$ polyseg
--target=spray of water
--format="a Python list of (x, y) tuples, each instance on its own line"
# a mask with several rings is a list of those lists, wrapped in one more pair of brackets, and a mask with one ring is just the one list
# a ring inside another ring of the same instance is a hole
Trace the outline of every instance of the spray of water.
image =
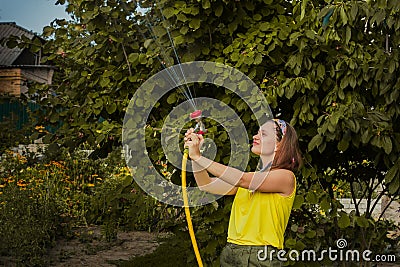
[[(165, 28), (168, 38), (170, 46), (166, 48), (160, 41), (156, 34), (154, 30), (154, 26), (149, 18), (148, 12), (145, 12), (144, 17), (144, 21), (141, 22), (145, 24), (149, 36), (140, 28), (139, 21), (133, 21), (136, 28), (141, 35), (146, 40), (150, 39), (154, 41), (157, 46), (160, 50), (160, 54), (156, 56), (161, 65), (166, 71), (173, 84), (170, 84), (177, 88), (179, 92), (186, 98), (192, 107), (193, 111), (197, 110), (196, 103), (191, 90), (188, 85), (185, 74), (181, 66), (181, 61), (179, 56), (169, 28), (169, 26)], [(168, 57), (167, 49), (171, 48), (176, 61), (179, 67), (179, 73), (173, 68), (167, 68), (174, 65), (174, 62), (171, 62), (169, 55)], [(158, 9), (160, 13), (163, 22), (167, 21), (163, 13), (161, 5), (156, 1), (155, 5)], [(126, 5), (123, 1), (119, 1), (121, 5), (126, 12), (131, 13)], [(134, 4), (136, 8), (140, 8), (140, 4), (135, 1)], [(135, 16), (133, 14), (129, 17), (135, 19)], [(185, 87), (181, 86), (183, 83)]]

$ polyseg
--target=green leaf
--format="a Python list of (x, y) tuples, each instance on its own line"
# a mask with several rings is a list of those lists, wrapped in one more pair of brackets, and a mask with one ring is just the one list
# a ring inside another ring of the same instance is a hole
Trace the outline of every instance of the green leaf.
[(348, 44), (351, 38), (351, 27), (347, 26), (346, 29), (346, 34), (345, 43)]
[(103, 134), (98, 134), (96, 138), (96, 143), (99, 144), (105, 139), (105, 135)]
[(207, 9), (211, 7), (210, 1), (208, 0), (202, 0), (202, 5), (203, 9)]
[(390, 154), (392, 150), (392, 142), (390, 137), (388, 136), (384, 136), (383, 139), (383, 147), (386, 154)]
[(59, 114), (54, 112), (50, 117), (50, 121), (51, 123), (55, 123), (59, 121)]
[(342, 212), (341, 215), (338, 220), (338, 226), (343, 229), (344, 228), (348, 228), (346, 227), (350, 226), (350, 220), (349, 216), (346, 213)]
[(222, 15), (223, 11), (223, 7), (222, 5), (218, 5), (214, 10), (214, 12), (215, 16), (220, 17)]
[(368, 129), (364, 131), (361, 136), (361, 142), (365, 144), (368, 143), (371, 138), (371, 134), (370, 136), (369, 131)]
[(189, 30), (189, 27), (185, 26), (182, 26), (179, 31), (182, 35), (186, 35)]
[(356, 20), (356, 18), (358, 11), (358, 4), (354, 3), (352, 3), (351, 11), (350, 12), (352, 19), (352, 20)]
[(145, 64), (147, 62), (146, 55), (147, 54), (140, 54), (139, 57), (139, 63), (141, 64)]
[(122, 38), (118, 38), (112, 35), (110, 35), (109, 38), (111, 40), (118, 43), (121, 43), (123, 39)]
[(305, 16), (305, 14), (307, 6), (308, 0), (303, 0), (301, 6), (301, 10), (300, 21), (302, 21)]
[(243, 81), (238, 84), (238, 86), (239, 90), (243, 92), (246, 92), (248, 89), (248, 84), (245, 80)]
[(155, 35), (159, 38), (165, 35), (167, 32), (165, 28), (161, 26), (157, 25), (157, 26), (152, 27), (152, 29)]
[(199, 20), (201, 19), (196, 18), (192, 19), (189, 23), (189, 27), (195, 30), (196, 30), (200, 28), (201, 21)]
[(293, 209), (299, 209), (302, 205), (304, 203), (304, 199), (303, 195), (296, 195), (295, 198), (293, 205)]
[(342, 20), (343, 25), (346, 25), (348, 22), (348, 17), (345, 10), (344, 6), (341, 6), (340, 9), (340, 16)]
[[(390, 168), (388, 172), (386, 173), (385, 177), (385, 181), (386, 183), (390, 183), (399, 171), (399, 167), (398, 165), (394, 165), (394, 166)], [(399, 162), (399, 161), (400, 160), (396, 161)]]
[(233, 34), (236, 30), (238, 25), (236, 21), (233, 22), (228, 25), (228, 30), (230, 34)]
[(130, 63), (133, 63), (139, 59), (139, 54), (137, 53), (131, 53), (130, 55), (129, 53), (128, 60)]
[(316, 231), (312, 230), (311, 229), (308, 233), (307, 231), (306, 237), (311, 239), (315, 237), (317, 235)]
[(228, 136), (226, 132), (225, 131), (221, 133), (219, 137), (219, 140), (223, 142), (227, 140), (228, 138)]
[(264, 22), (259, 25), (259, 29), (262, 31), (267, 31), (271, 28), (269, 23), (268, 22)]
[(100, 85), (101, 87), (105, 87), (109, 85), (110, 83), (110, 79), (107, 77), (101, 77), (100, 80)]
[[(147, 39), (144, 43), (144, 48), (145, 46), (146, 50), (153, 41), (152, 39)], [(128, 59), (129, 61), (129, 58)]]
[(320, 205), (321, 209), (325, 212), (327, 212), (330, 208), (330, 201), (328, 201), (328, 197), (324, 197), (321, 202)]
[(295, 246), (296, 244), (296, 240), (292, 238), (289, 238), (285, 240), (285, 246), (291, 248)]
[(112, 103), (106, 106), (106, 111), (110, 114), (112, 114), (116, 111), (117, 107), (116, 103), (112, 102)]
[(54, 32), (54, 28), (53, 28), (49, 26), (45, 26), (43, 29), (43, 35), (47, 37), (53, 34)]
[(167, 103), (169, 104), (173, 104), (177, 101), (177, 97), (175, 93), (173, 93), (169, 95), (167, 99)]
[(388, 187), (389, 193), (393, 195), (398, 194), (398, 193), (400, 189), (400, 178), (398, 174), (397, 175), (397, 179), (393, 179), (389, 185)]
[(322, 136), (318, 135), (314, 136), (311, 140), (308, 145), (308, 150), (311, 151), (316, 147), (317, 147), (321, 144), (323, 140)]
[(174, 44), (177, 45), (181, 44), (185, 42), (185, 40), (184, 36), (180, 35), (174, 38)]
[(311, 191), (309, 191), (306, 196), (307, 203), (308, 201), (311, 204), (317, 204), (318, 202), (318, 198), (315, 192)]
[(363, 228), (367, 228), (369, 226), (369, 222), (367, 218), (366, 220), (366, 218), (361, 216), (362, 217), (357, 217), (359, 216), (355, 217), (355, 221), (357, 225)]
[(349, 141), (347, 139), (343, 138), (342, 138), (338, 144), (337, 147), (339, 151), (346, 151), (348, 149), (349, 145)]
[(189, 19), (183, 14), (181, 13), (177, 15), (177, 20), (184, 22), (185, 22)]
[(177, 9), (176, 11), (173, 7), (168, 7), (162, 10), (162, 14), (167, 18), (165, 19), (168, 19), (175, 15), (177, 13)]
[(297, 251), (301, 251), (305, 249), (306, 245), (300, 240), (299, 239), (296, 243), (295, 248)]
[(257, 14), (254, 15), (253, 18), (255, 21), (259, 21), (263, 18), (262, 17), (261, 15), (257, 13)]

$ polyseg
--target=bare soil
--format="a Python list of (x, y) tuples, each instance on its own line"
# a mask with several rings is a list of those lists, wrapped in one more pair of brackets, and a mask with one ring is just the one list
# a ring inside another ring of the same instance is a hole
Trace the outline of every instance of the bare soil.
[(119, 232), (115, 241), (108, 242), (102, 237), (98, 228), (91, 228), (84, 232), (79, 236), (70, 240), (59, 240), (56, 245), (50, 250), (48, 255), (50, 263), (50, 266), (59, 267), (84, 266), (103, 267), (114, 267), (118, 261), (126, 261), (134, 257), (151, 253), (159, 246), (158, 240), (159, 234), (140, 231), (123, 232)]

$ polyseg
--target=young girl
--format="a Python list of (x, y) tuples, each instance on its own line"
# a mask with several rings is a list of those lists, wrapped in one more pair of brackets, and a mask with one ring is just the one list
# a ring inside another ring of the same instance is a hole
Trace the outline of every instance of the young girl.
[[(260, 128), (258, 132), (253, 138), (252, 152), (260, 156), (263, 167), (259, 172), (243, 172), (237, 169), (220, 164), (202, 156), (200, 152), (200, 147), (203, 141), (203, 136), (195, 133), (192, 128), (185, 133), (185, 147), (189, 147), (189, 156), (192, 161), (194, 176), (200, 189), (214, 194), (235, 195), (229, 222), (227, 244), (220, 257), (221, 266), (281, 266), (281, 262), (276, 258), (278, 250), (283, 248), (284, 235), (294, 200), (296, 189), (296, 182), (294, 172), (298, 170), (302, 162), (297, 135), (292, 126), (279, 118), (265, 122)], [(270, 252), (273, 248), (276, 252), (272, 260), (270, 256)], [(214, 176), (210, 178), (209, 173)], [(264, 254), (268, 251), (268, 255)]]

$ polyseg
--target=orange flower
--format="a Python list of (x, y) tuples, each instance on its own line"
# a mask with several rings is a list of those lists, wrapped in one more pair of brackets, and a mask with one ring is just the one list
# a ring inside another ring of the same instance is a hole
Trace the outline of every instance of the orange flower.
[(26, 163), (27, 161), (26, 157), (23, 156), (17, 153), (17, 159), (22, 163)]
[(24, 187), (28, 185), (24, 182), (26, 181), (20, 180), (17, 182), (17, 186)]
[(55, 161), (51, 161), (52, 164), (59, 168), (64, 169), (65, 169), (65, 165), (64, 167), (61, 163)]

